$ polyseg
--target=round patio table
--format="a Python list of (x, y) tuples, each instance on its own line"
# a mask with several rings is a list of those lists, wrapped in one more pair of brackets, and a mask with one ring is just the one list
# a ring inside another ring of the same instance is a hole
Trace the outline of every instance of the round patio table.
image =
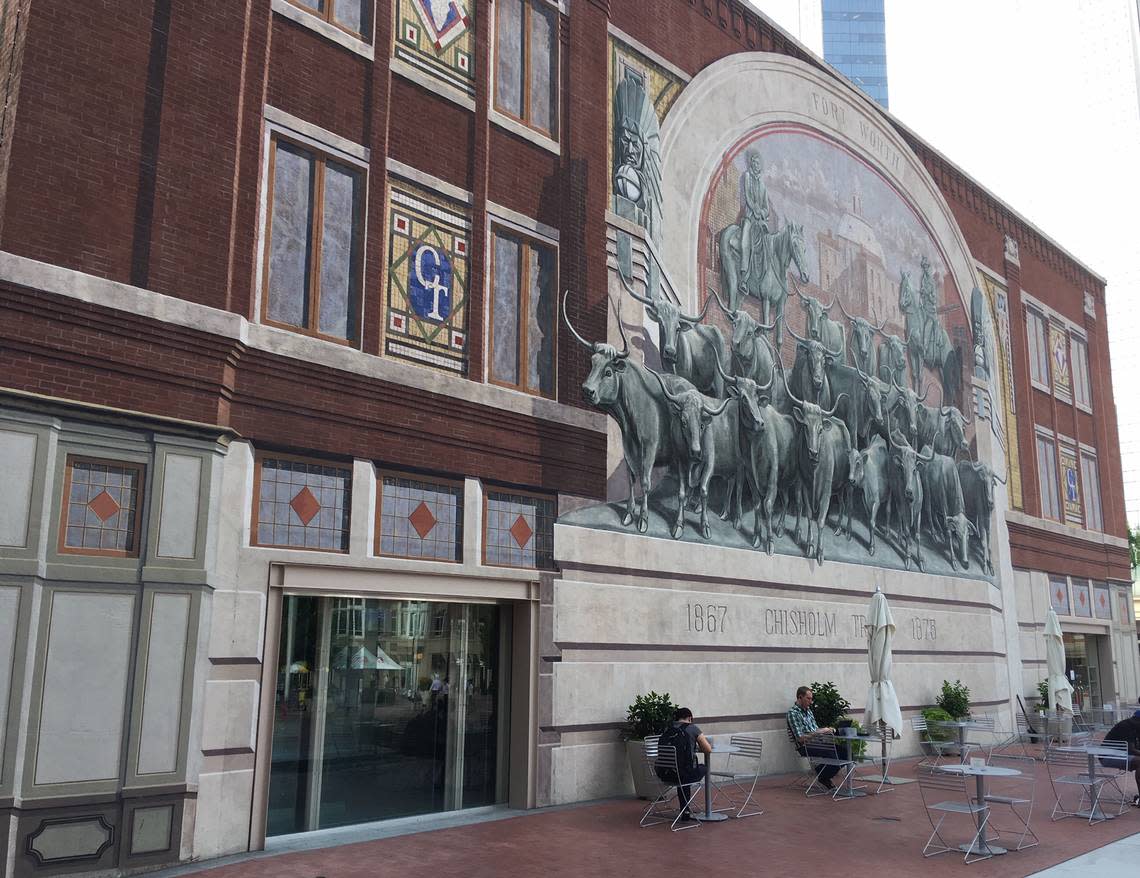
[[(1010, 768), (988, 765), (973, 765), (966, 763), (945, 765), (937, 767), (943, 772), (976, 777), (976, 799), (979, 804), (985, 804), (985, 778), (1018, 776), (1022, 774), (1019, 770)], [(1008, 853), (1007, 849), (987, 843), (985, 815), (987, 809), (977, 812), (978, 837), (975, 843), (959, 845), (959, 849), (968, 854), (972, 853), (980, 855), (1002, 855)]]
[(953, 728), (957, 730), (960, 760), (961, 762), (965, 762), (966, 758), (966, 733), (967, 729), (979, 727), (977, 723), (971, 720), (959, 720), (941, 721), (935, 721), (939, 727), (948, 729)]
[(711, 759), (714, 754), (738, 754), (742, 752), (739, 748), (728, 745), (712, 743), (712, 751), (704, 754), (704, 762), (706, 770), (704, 781), (704, 790), (705, 806), (702, 812), (694, 814), (695, 819), (704, 822), (714, 822), (728, 820), (729, 814), (721, 812), (713, 812), (712, 807), (712, 784)]

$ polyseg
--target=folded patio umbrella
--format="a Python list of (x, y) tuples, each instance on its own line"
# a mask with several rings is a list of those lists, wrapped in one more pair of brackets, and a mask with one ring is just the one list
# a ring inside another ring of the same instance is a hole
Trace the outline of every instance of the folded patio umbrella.
[(891, 678), (892, 664), (892, 641), (896, 627), (885, 595), (877, 589), (873, 596), (867, 618), (867, 627), (869, 634), (869, 648), (868, 657), (871, 683), (868, 693), (864, 724), (869, 728), (880, 721), (898, 732), (902, 725), (901, 707)]
[(1046, 617), (1044, 635), (1046, 643), (1046, 656), (1049, 705), (1055, 710), (1062, 708), (1072, 713), (1072, 696), (1073, 688), (1065, 673), (1065, 656), (1062, 632), (1056, 612), (1050, 607)]

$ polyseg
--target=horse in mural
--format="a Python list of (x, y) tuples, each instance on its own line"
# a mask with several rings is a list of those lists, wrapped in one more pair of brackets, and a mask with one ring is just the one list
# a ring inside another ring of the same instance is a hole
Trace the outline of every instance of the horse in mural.
[(782, 342), (783, 313), (788, 294), (787, 272), (794, 262), (801, 283), (808, 283), (808, 277), (802, 224), (786, 223), (778, 233), (760, 236), (753, 246), (752, 268), (745, 279), (740, 278), (741, 254), (741, 227), (739, 223), (726, 227), (718, 237), (720, 260), (721, 289), (727, 294), (729, 310), (738, 310), (741, 306), (742, 295), (747, 294), (763, 302), (763, 320), (765, 324), (776, 323), (776, 346), (778, 350)]
[(912, 380), (917, 391), (921, 380), (923, 365), (937, 372), (941, 380), (943, 398), (958, 403), (961, 384), (961, 353), (952, 343), (936, 312), (932, 312), (925, 308), (913, 289), (907, 272), (901, 272), (899, 291), (899, 306), (904, 315), (907, 356)]

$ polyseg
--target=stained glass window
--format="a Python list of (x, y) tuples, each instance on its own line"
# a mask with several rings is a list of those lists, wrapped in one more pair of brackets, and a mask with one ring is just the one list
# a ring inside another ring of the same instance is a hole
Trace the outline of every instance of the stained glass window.
[(1070, 604), (1068, 586), (1067, 580), (1063, 577), (1050, 577), (1049, 583), (1050, 591), (1050, 604), (1053, 610), (1060, 615), (1070, 615)]
[(1112, 620), (1111, 592), (1105, 583), (1094, 583), (1093, 590), (1094, 613), (1097, 618)]
[(380, 478), (378, 496), (378, 554), (402, 557), (462, 562), (463, 490), (461, 485), (430, 481), (386, 473)]
[(1084, 579), (1073, 579), (1072, 585), (1073, 615), (1080, 617), (1092, 617), (1092, 604), (1089, 586), (1089, 581)]
[(98, 554), (133, 557), (138, 555), (138, 531), (144, 468), (136, 464), (68, 457), (66, 465), (64, 515), (60, 544), (61, 551), (85, 554)]
[(553, 545), (553, 527), (556, 514), (556, 505), (554, 499), (525, 494), (493, 491), (487, 491), (486, 498), (484, 549), (485, 563), (489, 565), (549, 569), (554, 568)]
[(256, 483), (257, 501), (253, 540), (256, 545), (346, 552), (348, 548), (351, 499), (351, 470), (342, 466), (270, 456), (265, 456), (258, 461)]

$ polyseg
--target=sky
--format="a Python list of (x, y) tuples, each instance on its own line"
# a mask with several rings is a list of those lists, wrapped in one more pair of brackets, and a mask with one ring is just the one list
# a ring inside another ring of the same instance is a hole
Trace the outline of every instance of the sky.
[[(890, 113), (1106, 280), (1110, 339), (1128, 513), (1132, 526), (1140, 526), (1140, 393), (1131, 377), (1140, 374), (1140, 95), (1140, 43), (1136, 0), (885, 0)], [(822, 52), (820, 0), (752, 0), (756, 6), (816, 53)]]

